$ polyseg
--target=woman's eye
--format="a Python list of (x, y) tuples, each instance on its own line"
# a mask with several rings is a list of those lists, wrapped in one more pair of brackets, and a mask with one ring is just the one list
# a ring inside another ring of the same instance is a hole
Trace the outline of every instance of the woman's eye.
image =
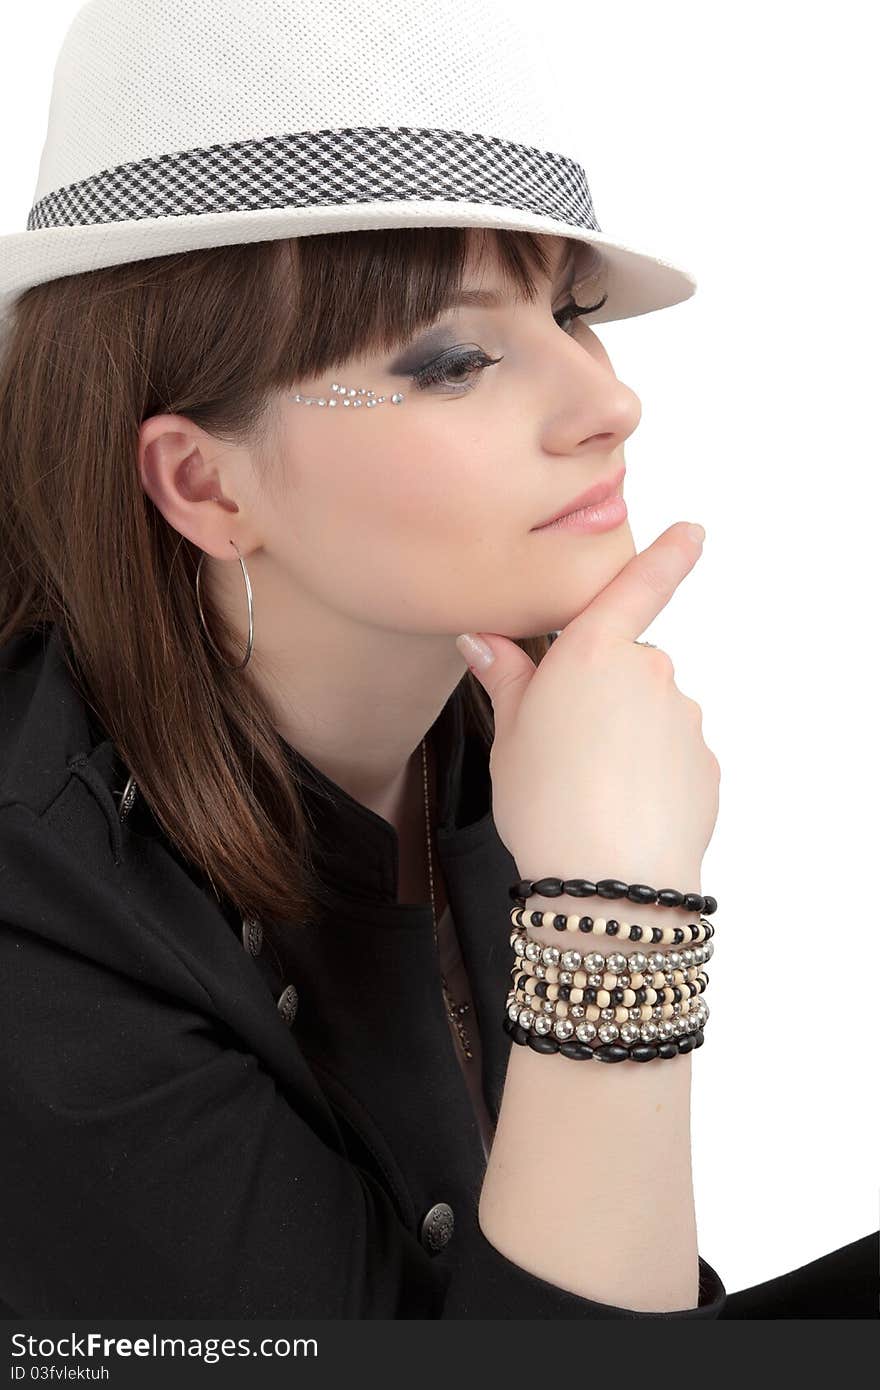
[(606, 293), (598, 303), (590, 306), (579, 306), (573, 300), (564, 305), (554, 313), (553, 317), (562, 328), (579, 316), (595, 312), (605, 304), (608, 297)]
[[(475, 344), (469, 351), (458, 347), (449, 350), (413, 374), (412, 379), (418, 389), (426, 389), (438, 384), (450, 385), (454, 390), (449, 394), (461, 394), (472, 389), (474, 384), (470, 379), (487, 367), (502, 361), (503, 357), (491, 358)], [(453, 380), (464, 375), (464, 381)]]
[[(475, 344), (468, 351), (459, 347), (450, 349), (411, 375), (412, 380), (418, 389), (426, 389), (438, 385), (445, 385), (452, 388), (448, 394), (462, 394), (474, 388), (483, 370), (502, 361), (504, 357), (492, 358)], [(607, 294), (597, 303), (590, 306), (579, 306), (572, 300), (553, 313), (554, 320), (565, 329), (572, 320), (582, 315), (595, 312), (606, 303)]]

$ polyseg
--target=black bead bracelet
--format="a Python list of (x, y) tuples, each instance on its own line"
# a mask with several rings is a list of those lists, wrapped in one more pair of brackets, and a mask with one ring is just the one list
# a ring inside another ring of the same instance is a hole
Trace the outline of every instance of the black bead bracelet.
[[(621, 941), (640, 941), (649, 946), (666, 942), (674, 946), (689, 942), (698, 942), (711, 939), (715, 932), (713, 924), (704, 918), (700, 917), (700, 925), (688, 924), (681, 926), (662, 928), (656, 926), (646, 927), (636, 924), (624, 924), (621, 936), (621, 923), (614, 919), (594, 919), (587, 915), (579, 917), (534, 910), (528, 913), (528, 923), (534, 927), (551, 926), (559, 932), (576, 931), (581, 934), (594, 933), (597, 921), (603, 926), (597, 936), (619, 937)], [(529, 910), (523, 904), (510, 909), (510, 919), (514, 926), (525, 927), (523, 916)]]
[(610, 1063), (623, 1061), (646, 1062), (659, 1059), (666, 1059), (689, 1052), (703, 1045), (704, 1033), (702, 1028), (675, 1039), (669, 1039), (659, 1044), (642, 1043), (627, 1047), (617, 1043), (607, 1043), (595, 1048), (588, 1044), (573, 1040), (560, 1041), (547, 1034), (536, 1034), (513, 1021), (505, 1011), (502, 1026), (516, 1044), (529, 1046), (540, 1054), (558, 1052), (572, 1060), (587, 1060), (594, 1059)]
[(713, 896), (679, 892), (674, 889), (657, 890), (646, 885), (628, 884), (621, 880), (605, 879), (594, 882), (589, 880), (546, 877), (539, 880), (522, 879), (509, 886), (508, 892), (511, 899), (523, 905), (530, 896), (537, 895), (550, 898), (565, 895), (578, 898), (597, 896), (606, 899), (626, 899), (635, 903), (685, 909), (698, 915), (709, 915), (717, 910), (717, 901)]

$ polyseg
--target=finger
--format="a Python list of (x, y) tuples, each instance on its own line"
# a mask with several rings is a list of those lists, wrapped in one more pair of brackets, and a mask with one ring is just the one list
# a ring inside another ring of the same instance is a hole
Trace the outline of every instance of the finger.
[(633, 557), (627, 564), (593, 599), (580, 615), (570, 622), (562, 635), (595, 631), (635, 641), (668, 602), (682, 581), (695, 565), (702, 552), (702, 539), (696, 539), (690, 534), (689, 523), (679, 522), (671, 526), (650, 545)]

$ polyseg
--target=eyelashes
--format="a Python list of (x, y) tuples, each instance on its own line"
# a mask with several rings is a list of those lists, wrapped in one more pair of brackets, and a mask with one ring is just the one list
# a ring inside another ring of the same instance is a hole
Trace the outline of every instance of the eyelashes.
[[(462, 394), (473, 389), (483, 370), (502, 361), (503, 357), (491, 358), (476, 343), (469, 348), (458, 346), (447, 351), (410, 375), (416, 389), (425, 390), (439, 384), (445, 384), (453, 388), (448, 394)], [(565, 327), (577, 317), (598, 311), (608, 301), (606, 293), (595, 305), (581, 306), (571, 300), (555, 312), (553, 317), (560, 327)], [(463, 373), (465, 380), (455, 382), (450, 378)]]
[(584, 314), (594, 313), (604, 306), (607, 301), (608, 296), (606, 292), (596, 304), (588, 306), (579, 306), (572, 300), (554, 313), (554, 319), (559, 322), (560, 317), (566, 316), (569, 321), (574, 318)]
[(473, 388), (466, 383), (458, 383), (450, 380), (451, 377), (464, 372), (467, 378), (503, 360), (503, 357), (491, 358), (475, 344), (470, 352), (461, 347), (452, 348), (413, 374), (411, 379), (418, 389), (425, 390), (439, 383), (443, 383), (468, 390)]

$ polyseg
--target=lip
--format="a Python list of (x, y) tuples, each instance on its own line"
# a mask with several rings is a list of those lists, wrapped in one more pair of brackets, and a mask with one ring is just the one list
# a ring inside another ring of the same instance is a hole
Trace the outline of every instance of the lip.
[(614, 493), (623, 480), (626, 470), (625, 465), (620, 468), (616, 474), (594, 485), (589, 489), (574, 498), (559, 511), (531, 529), (536, 530), (548, 525), (574, 512), (607, 499)]

